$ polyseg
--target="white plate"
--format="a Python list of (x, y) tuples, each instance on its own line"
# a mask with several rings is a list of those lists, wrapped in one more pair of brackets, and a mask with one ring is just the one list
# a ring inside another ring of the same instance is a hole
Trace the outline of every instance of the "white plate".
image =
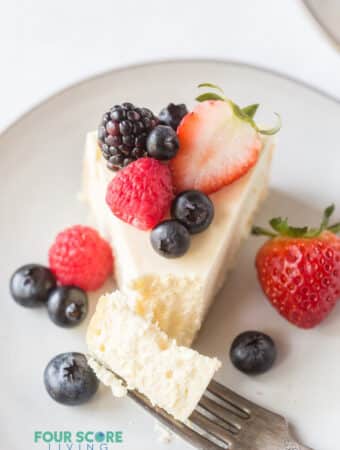
[[(41, 375), (49, 359), (61, 351), (85, 350), (84, 339), (85, 325), (72, 330), (59, 329), (49, 321), (44, 310), (32, 310), (21, 308), (12, 301), (8, 292), (8, 279), (17, 266), (30, 262), (46, 262), (47, 251), (55, 234), (65, 226), (86, 221), (86, 211), (76, 198), (81, 186), (81, 169), (84, 138), (87, 131), (96, 128), (102, 113), (113, 104), (129, 100), (157, 111), (170, 101), (192, 104), (197, 91), (195, 87), (199, 82), (210, 81), (223, 86), (229, 96), (242, 105), (259, 102), (266, 107), (262, 122), (270, 122), (272, 110), (282, 114), (283, 125), (274, 162), (270, 195), (257, 217), (256, 223), (264, 224), (268, 218), (278, 214), (287, 215), (296, 223), (318, 223), (322, 208), (333, 201), (338, 202), (339, 210), (336, 215), (339, 220), (340, 202), (339, 103), (293, 81), (250, 67), (232, 63), (199, 61), (151, 64), (114, 71), (83, 82), (54, 96), (27, 114), (0, 136), (1, 224), (0, 282), (1, 296), (1, 396), (0, 419), (2, 433), (1, 448), (14, 450), (47, 449), (47, 444), (33, 444), (33, 433), (37, 430), (79, 430), (90, 431), (123, 430), (125, 443), (110, 447), (145, 450), (161, 448), (153, 429), (154, 420), (128, 399), (114, 399), (104, 387), (93, 401), (80, 407), (66, 407), (53, 402), (45, 391)], [(311, 331), (298, 330), (280, 317), (265, 300), (256, 280), (253, 260), (261, 239), (251, 238), (243, 245), (237, 264), (223, 292), (217, 300), (200, 334), (196, 347), (207, 354), (216, 355), (223, 361), (223, 367), (217, 375), (218, 379), (257, 402), (286, 415), (295, 427), (302, 442), (316, 449), (338, 450), (340, 409), (340, 307), (336, 308), (329, 318), (319, 327)], [(247, 377), (234, 369), (229, 361), (228, 352), (231, 341), (238, 332), (254, 328), (268, 332), (277, 341), (279, 356), (276, 366), (265, 375), (254, 378)], [(189, 448), (178, 438), (169, 445), (169, 450)]]
[(340, 30), (339, 26), (340, 20), (340, 2), (337, 0), (304, 0), (306, 6), (315, 19), (333, 41), (340, 50)]

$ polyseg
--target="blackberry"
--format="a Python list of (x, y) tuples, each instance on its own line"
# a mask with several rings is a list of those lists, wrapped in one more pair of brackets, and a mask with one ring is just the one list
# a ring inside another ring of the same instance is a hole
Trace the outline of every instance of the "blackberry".
[(147, 156), (146, 141), (148, 134), (159, 122), (158, 118), (147, 108), (139, 108), (128, 102), (113, 106), (109, 111), (104, 114), (98, 130), (98, 142), (104, 157), (107, 161), (107, 167), (112, 170), (118, 170), (126, 166), (139, 158)]

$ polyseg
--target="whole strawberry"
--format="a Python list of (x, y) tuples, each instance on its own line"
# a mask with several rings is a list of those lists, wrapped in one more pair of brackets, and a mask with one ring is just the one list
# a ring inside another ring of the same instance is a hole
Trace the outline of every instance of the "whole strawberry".
[(300, 228), (289, 226), (287, 219), (275, 218), (270, 221), (273, 232), (257, 227), (253, 227), (252, 234), (269, 236), (269, 240), (258, 251), (256, 259), (256, 265), (259, 281), (266, 296), (279, 313), (292, 323), (301, 328), (312, 328), (319, 324), (330, 312), (340, 296), (340, 238), (334, 234), (340, 231), (340, 222), (329, 227), (329, 219), (334, 210), (334, 205), (330, 205), (324, 212), (322, 223), (318, 229), (304, 227)]
[(80, 225), (76, 225), (66, 229), (58, 234), (54, 242), (49, 251), (49, 261), (50, 269), (55, 275), (60, 284), (76, 286), (86, 291), (91, 291), (100, 288), (111, 273), (113, 268), (113, 260), (111, 248), (107, 242), (101, 237), (97, 231), (89, 227)]

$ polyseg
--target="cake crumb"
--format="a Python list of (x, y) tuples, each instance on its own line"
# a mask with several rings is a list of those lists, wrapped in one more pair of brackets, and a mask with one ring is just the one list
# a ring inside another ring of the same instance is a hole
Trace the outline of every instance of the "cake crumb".
[(118, 379), (115, 375), (100, 364), (92, 357), (89, 354), (87, 357), (88, 363), (93, 370), (99, 380), (106, 386), (111, 387), (112, 393), (115, 397), (124, 397), (127, 393), (127, 387), (123, 384), (122, 380)]

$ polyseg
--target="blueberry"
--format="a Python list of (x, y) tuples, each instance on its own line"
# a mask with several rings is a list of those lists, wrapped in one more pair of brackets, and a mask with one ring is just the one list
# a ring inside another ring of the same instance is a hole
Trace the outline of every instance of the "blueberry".
[(150, 238), (152, 246), (156, 252), (165, 257), (170, 258), (174, 258), (179, 257), (185, 254), (189, 248), (190, 244), (190, 235), (186, 227), (176, 220), (167, 220), (160, 223), (151, 231)]
[(181, 193), (176, 197), (172, 204), (171, 211), (172, 218), (179, 220), (188, 229), (191, 234), (195, 234), (203, 231), (208, 228), (212, 221), (214, 216), (214, 205), (208, 196), (201, 192), (196, 190), (189, 190)]
[(57, 402), (67, 405), (78, 405), (87, 402), (96, 392), (98, 388), (98, 381), (94, 373), (88, 364), (85, 355), (75, 352), (69, 352), (60, 354), (51, 359), (44, 371), (44, 384), (49, 395)]
[(10, 292), (15, 301), (21, 305), (27, 307), (35, 307), (41, 305), (46, 302), (49, 294), (56, 286), (56, 279), (50, 270), (42, 265), (34, 264), (28, 264), (21, 267), (15, 271), (10, 280)]
[(149, 156), (159, 160), (170, 160), (176, 155), (179, 148), (179, 143), (177, 135), (175, 131), (171, 127), (163, 125), (158, 125), (150, 132), (147, 138), (146, 145), (147, 151)]
[(276, 349), (275, 344), (271, 337), (263, 333), (255, 331), (248, 331), (242, 333), (235, 338), (230, 349), (230, 357), (232, 362), (236, 368), (245, 373), (254, 375), (263, 373), (269, 370), (272, 366), (276, 358)]
[(179, 124), (183, 118), (188, 112), (187, 108), (185, 104), (177, 104), (170, 103), (168, 106), (161, 110), (159, 114), (159, 119), (162, 123), (171, 127), (176, 131), (178, 127)]
[(85, 319), (88, 309), (88, 303), (87, 294), (80, 288), (72, 286), (64, 286), (54, 289), (50, 294), (47, 303), (47, 308), (50, 319), (56, 324), (63, 327), (74, 327)]

